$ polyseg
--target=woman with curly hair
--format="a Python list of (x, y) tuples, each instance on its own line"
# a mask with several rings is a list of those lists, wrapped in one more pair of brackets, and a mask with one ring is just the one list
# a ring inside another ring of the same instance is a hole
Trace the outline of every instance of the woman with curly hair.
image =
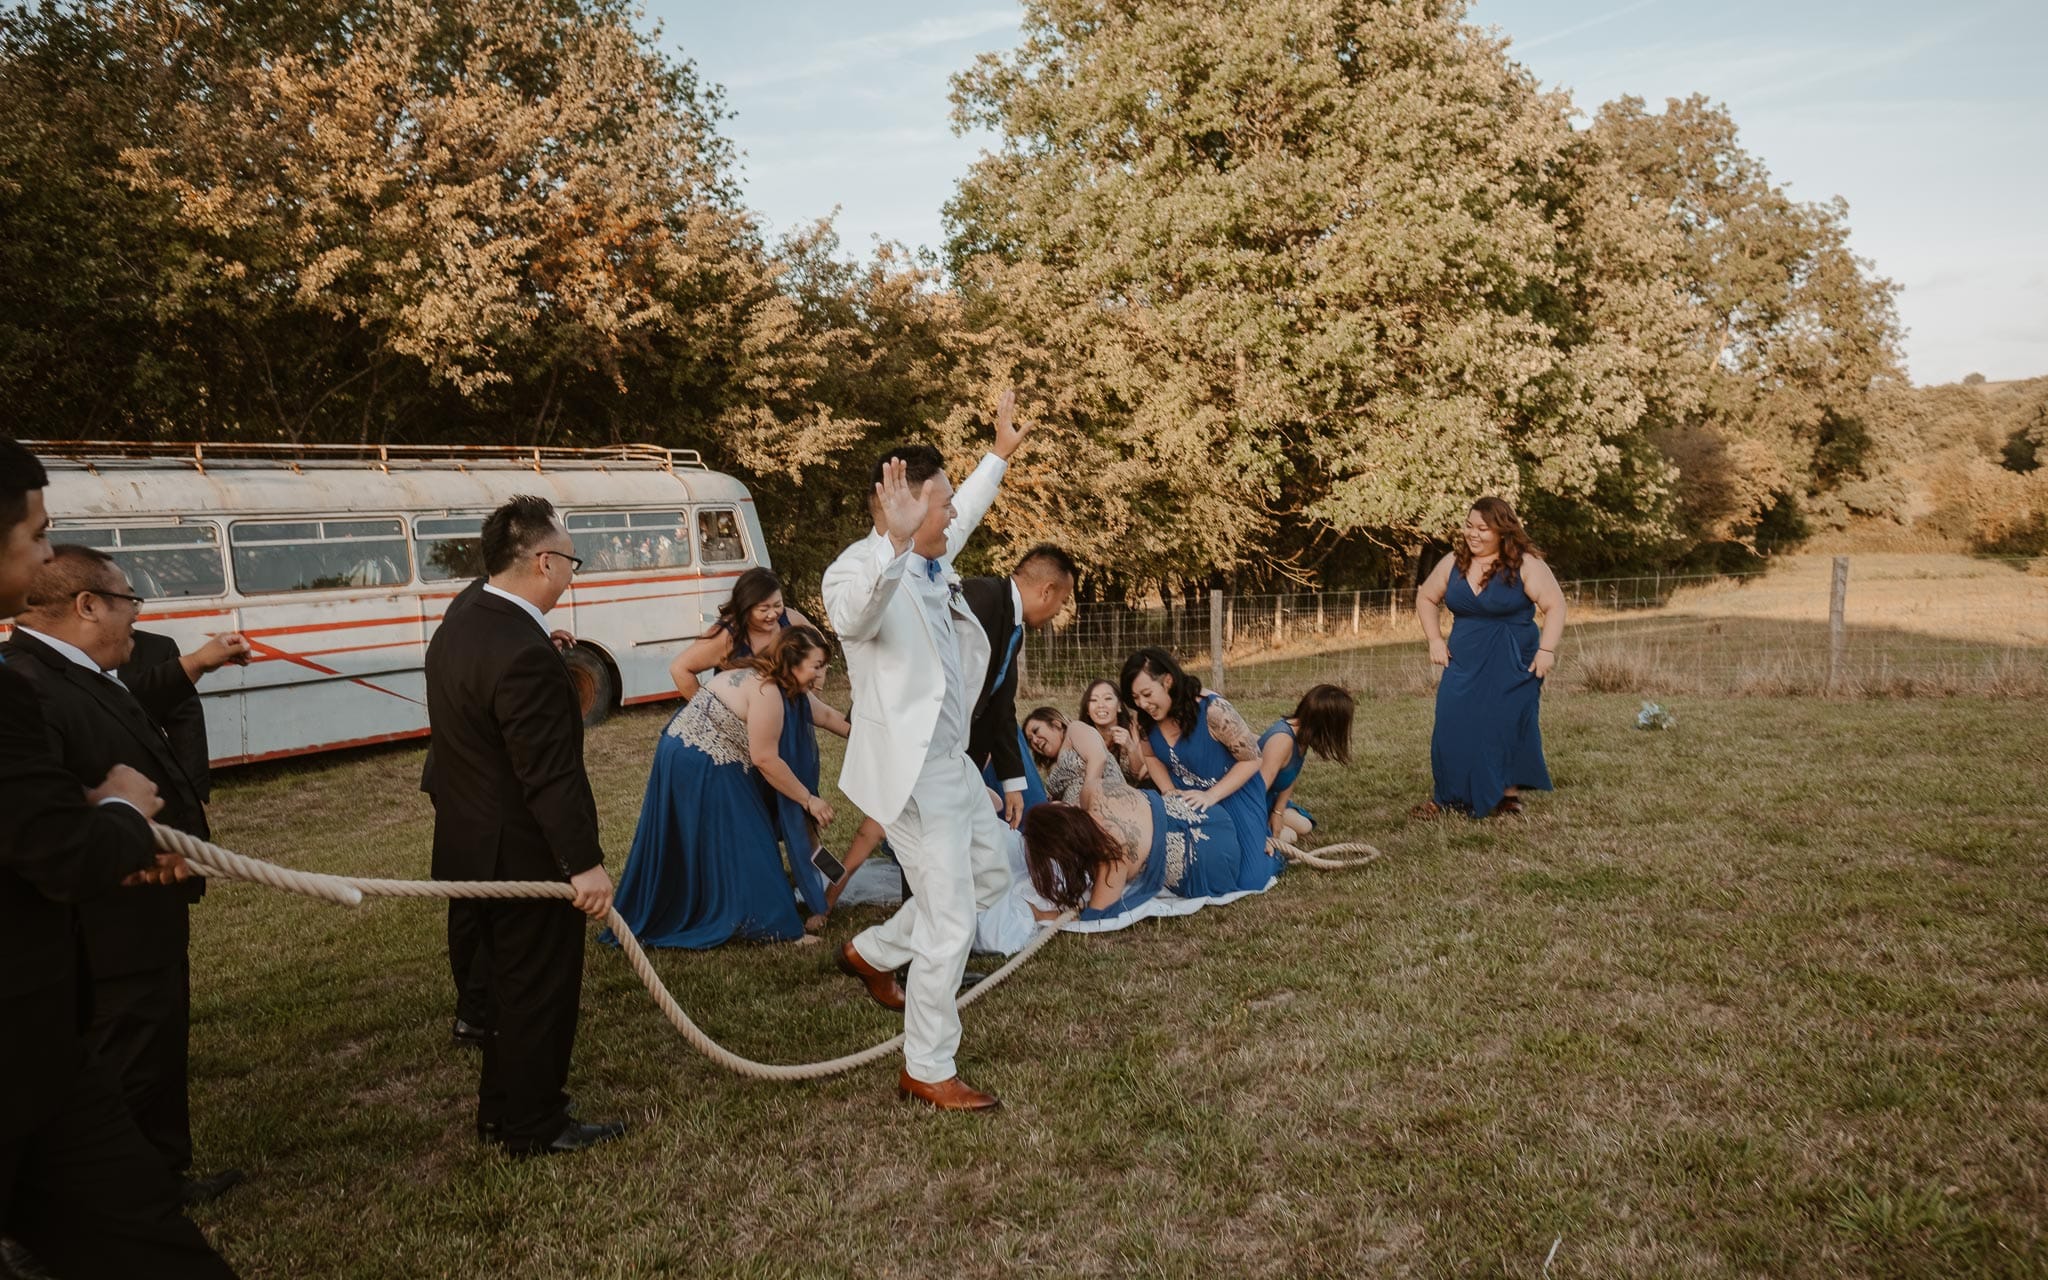
[(733, 670), (714, 675), (668, 723), (657, 745), (639, 821), (613, 905), (645, 946), (704, 949), (736, 939), (794, 941), (808, 939), (785, 870), (768, 794), (789, 799), (808, 820), (821, 828), (831, 824), (834, 808), (793, 772), (779, 751), (787, 707), (823, 682), (829, 654), (824, 637), (807, 625), (785, 628), (764, 651)]
[[(1437, 691), (1431, 758), (1434, 783), (1432, 798), (1410, 814), (1431, 819), (1453, 809), (1475, 817), (1522, 812), (1521, 790), (1552, 788), (1540, 740), (1539, 703), (1543, 682), (1553, 667), (1566, 616), (1562, 591), (1510, 505), (1500, 497), (1486, 496), (1474, 502), (1452, 552), (1440, 562), (1418, 590), (1416, 612), (1434, 664), (1444, 669)], [(1440, 632), (1439, 608), (1448, 608), (1455, 619), (1448, 641)], [(1540, 634), (1533, 618), (1540, 609), (1543, 619)]]

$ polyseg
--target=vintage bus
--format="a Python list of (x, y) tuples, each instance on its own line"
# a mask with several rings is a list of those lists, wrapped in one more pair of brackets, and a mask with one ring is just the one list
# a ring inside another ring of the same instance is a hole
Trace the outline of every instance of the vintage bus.
[(562, 514), (583, 564), (549, 622), (577, 636), (566, 658), (590, 724), (618, 706), (675, 697), (667, 666), (710, 623), (741, 571), (770, 563), (752, 498), (739, 481), (706, 468), (696, 453), (630, 445), (605, 449), (25, 442), (46, 464), (53, 541), (94, 546), (113, 555), (145, 598), (140, 626), (171, 636), (187, 652), (213, 633), (240, 630), (255, 650), (247, 667), (226, 666), (202, 680), (213, 761), (234, 764), (425, 735), (424, 653), (448, 602), (482, 571), (478, 535), (484, 514), (514, 494), (548, 497)]

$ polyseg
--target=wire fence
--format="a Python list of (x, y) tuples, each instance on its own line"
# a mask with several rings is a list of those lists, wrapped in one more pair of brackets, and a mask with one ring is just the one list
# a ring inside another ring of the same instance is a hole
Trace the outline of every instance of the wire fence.
[[(2048, 693), (2048, 559), (1969, 560), (1882, 555), (1865, 557), (1804, 557), (1753, 575), (1654, 575), (1562, 582), (1567, 622), (1549, 689), (1639, 693), (1882, 696), (1965, 693), (2036, 695)], [(1234, 697), (1291, 699), (1313, 683), (1337, 683), (1364, 697), (1412, 694), (1433, 688), (1436, 678), (1416, 616), (1414, 589), (1237, 595), (1219, 593), (1172, 607), (1080, 604), (1025, 642), (1019, 696), (1037, 699), (1072, 694), (1097, 677), (1115, 679), (1127, 655), (1145, 645), (1167, 648), (1206, 683)]]

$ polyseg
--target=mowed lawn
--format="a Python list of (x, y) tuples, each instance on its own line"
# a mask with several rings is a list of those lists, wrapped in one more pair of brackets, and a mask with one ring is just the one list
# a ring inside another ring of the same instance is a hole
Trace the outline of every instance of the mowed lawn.
[[(579, 1157), (515, 1163), (472, 1138), (475, 1055), (451, 1046), (440, 904), (380, 901), (353, 912), (242, 884), (218, 885), (195, 913), (194, 1111), (202, 1167), (242, 1166), (251, 1182), (197, 1216), (244, 1276), (1543, 1276), (1561, 1276), (2048, 1275), (2048, 709), (2018, 700), (1675, 700), (1675, 731), (1633, 730), (1634, 696), (1565, 693), (1544, 711), (1557, 790), (1518, 822), (1411, 824), (1404, 812), (1426, 793), (1431, 706), (1425, 697), (1362, 702), (1352, 768), (1311, 764), (1299, 790), (1333, 839), (1369, 838), (1388, 856), (1363, 872), (1292, 871), (1265, 897), (1104, 937), (1063, 937), (965, 1016), (964, 1073), (1005, 1100), (989, 1117), (940, 1116), (896, 1100), (894, 1065), (805, 1086), (747, 1082), (709, 1066), (670, 1031), (615, 952), (592, 945), (572, 1085), (584, 1117), (630, 1119), (627, 1139)], [(223, 774), (212, 809), (220, 842), (252, 855), (343, 874), (425, 875), (431, 811), (416, 789), (421, 750), (409, 746)], [(657, 960), (672, 989), (706, 1029), (740, 1052), (776, 1062), (833, 1057), (897, 1030), (816, 947), (739, 947)], [(591, 762), (614, 873), (624, 861), (663, 710), (626, 714), (592, 735)], [(832, 948), (876, 915), (833, 920)]]

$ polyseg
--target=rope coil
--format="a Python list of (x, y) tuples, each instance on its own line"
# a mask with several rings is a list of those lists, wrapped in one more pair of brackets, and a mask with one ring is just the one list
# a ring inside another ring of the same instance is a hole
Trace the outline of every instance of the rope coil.
[[(351, 877), (297, 870), (238, 854), (168, 826), (150, 823), (158, 848), (181, 855), (195, 871), (211, 878), (243, 880), (341, 905), (359, 906), (366, 897), (433, 899), (573, 899), (573, 892), (564, 881), (449, 881)], [(697, 1051), (715, 1063), (746, 1078), (777, 1081), (816, 1080), (857, 1069), (895, 1053), (904, 1042), (902, 1033), (853, 1053), (820, 1062), (793, 1064), (760, 1063), (727, 1049), (699, 1028), (667, 989), (641, 944), (614, 908), (606, 920), (627, 961), (671, 1026)], [(1304, 865), (1329, 870), (1360, 867), (1382, 856), (1375, 847), (1360, 843), (1334, 845), (1313, 853), (1275, 840), (1267, 846)], [(957, 998), (962, 1009), (999, 985), (1041, 949), (1076, 913), (1070, 910), (1045, 925), (998, 969)], [(1368, 856), (1340, 862), (1323, 855), (1363, 850)]]

